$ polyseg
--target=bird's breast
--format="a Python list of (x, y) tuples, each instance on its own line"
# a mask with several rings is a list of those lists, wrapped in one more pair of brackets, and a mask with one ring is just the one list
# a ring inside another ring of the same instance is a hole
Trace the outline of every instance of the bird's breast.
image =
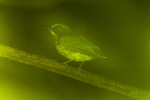
[(93, 57), (83, 54), (79, 52), (66, 47), (61, 45), (56, 45), (57, 50), (60, 54), (69, 59), (75, 61), (87, 61), (93, 59)]

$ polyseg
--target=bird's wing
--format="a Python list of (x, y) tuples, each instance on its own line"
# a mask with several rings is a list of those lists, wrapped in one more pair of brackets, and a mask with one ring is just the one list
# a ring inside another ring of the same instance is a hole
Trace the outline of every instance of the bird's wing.
[(93, 57), (98, 58), (105, 58), (105, 57), (100, 48), (96, 46), (83, 37), (79, 36), (62, 36), (59, 41), (60, 44), (66, 47), (66, 48), (75, 52), (79, 52)]

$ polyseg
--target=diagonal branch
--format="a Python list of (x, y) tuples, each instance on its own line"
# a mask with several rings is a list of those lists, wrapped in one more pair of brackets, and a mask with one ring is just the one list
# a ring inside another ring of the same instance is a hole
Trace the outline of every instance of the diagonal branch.
[(150, 100), (150, 92), (148, 91), (147, 91), (133, 87), (129, 86), (126, 85), (118, 82), (119, 81), (112, 80), (108, 78), (98, 75), (97, 75), (93, 73), (82, 70), (80, 70), (76, 68), (70, 67), (72, 66), (67, 66), (62, 63), (58, 62), (54, 60), (39, 56), (34, 54), (30, 54), (20, 50), (16, 49), (0, 44), (0, 57), (8, 58), (8, 59), (22, 63), (45, 69), (58, 74), (62, 75), (78, 80), (82, 82), (88, 83), (92, 85), (100, 88), (104, 88), (108, 90), (116, 92), (129, 97), (139, 100)]

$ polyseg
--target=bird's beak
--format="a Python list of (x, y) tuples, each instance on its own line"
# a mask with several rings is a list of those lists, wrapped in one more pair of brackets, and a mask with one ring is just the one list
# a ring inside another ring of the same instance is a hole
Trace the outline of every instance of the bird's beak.
[(52, 31), (52, 28), (43, 28), (50, 31)]
[(52, 28), (48, 28), (49, 31), (52, 31)]
[(55, 38), (57, 38), (57, 35), (53, 32), (53, 28), (49, 27), (51, 28), (43, 28), (49, 30), (54, 37)]

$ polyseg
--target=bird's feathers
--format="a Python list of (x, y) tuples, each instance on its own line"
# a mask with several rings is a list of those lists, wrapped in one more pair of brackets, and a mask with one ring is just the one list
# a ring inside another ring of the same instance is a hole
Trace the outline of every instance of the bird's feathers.
[(75, 36), (69, 35), (71, 36), (66, 35), (61, 37), (60, 37), (58, 41), (59, 44), (64, 46), (66, 48), (74, 52), (79, 52), (81, 53), (92, 57), (101, 59), (106, 58), (99, 47), (96, 46), (83, 37), (79, 36)]

